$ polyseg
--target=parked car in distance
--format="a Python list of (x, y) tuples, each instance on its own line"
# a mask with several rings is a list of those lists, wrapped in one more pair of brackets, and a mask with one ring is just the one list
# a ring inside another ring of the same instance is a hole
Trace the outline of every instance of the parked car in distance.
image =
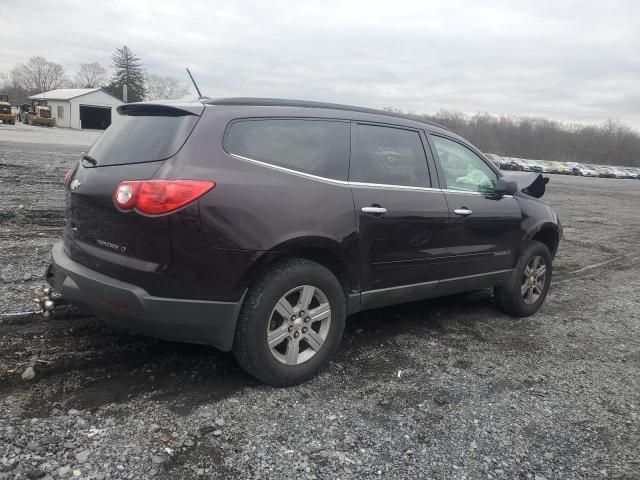
[(534, 170), (534, 166), (529, 160), (518, 158), (514, 158), (515, 163), (520, 167), (521, 171), (529, 172), (533, 172)]
[(547, 169), (544, 171), (547, 173), (555, 173), (553, 174), (561, 173), (561, 169), (560, 168), (557, 164), (556, 162), (544, 160), (536, 160), (536, 164), (537, 163)]
[(485, 153), (485, 157), (487, 157), (497, 168), (501, 169), (505, 169), (504, 166), (506, 163), (505, 159), (504, 159), (500, 156), (495, 154)]
[(616, 174), (615, 173), (611, 168), (603, 166), (596, 166), (595, 169), (598, 174), (599, 177), (606, 178), (616, 178)]
[(567, 162), (568, 165), (572, 167), (574, 175), (581, 176), (595, 177), (599, 176), (599, 171), (594, 168), (575, 162)]
[(503, 165), (503, 170), (523, 171), (523, 166), (518, 161), (518, 159), (510, 157), (502, 157), (504, 162)]
[(120, 115), (65, 177), (67, 220), (61, 242), (54, 245), (47, 280), (64, 299), (94, 313), (113, 326), (166, 339), (208, 344), (233, 353), (242, 367), (262, 382), (278, 386), (297, 384), (316, 374), (337, 351), (349, 313), (492, 286), (498, 308), (519, 318), (536, 313), (546, 298), (552, 275), (552, 264), (562, 232), (558, 215), (540, 199), (547, 181), (541, 175), (499, 171), (476, 147), (444, 127), (388, 112), (348, 106), (291, 100), (238, 98), (181, 102), (127, 104), (117, 108)]
[(627, 170), (622, 167), (614, 166), (616, 167), (610, 167), (610, 170), (614, 173), (615, 177), (616, 178), (620, 178), (627, 179), (632, 178), (631, 174)]
[(549, 170), (547, 166), (543, 164), (538, 161), (529, 159), (521, 159), (521, 160), (525, 165), (529, 167), (529, 170), (525, 169), (525, 170), (530, 171), (541, 173), (545, 173)]
[(635, 179), (639, 179), (640, 177), (640, 171), (630, 168), (625, 168), (627, 169), (623, 169), (623, 170), (627, 176), (625, 178)]
[(496, 166), (502, 170), (522, 170), (522, 167), (516, 164), (512, 158), (508, 157), (504, 157), (494, 154), (485, 154)]
[(546, 161), (545, 163), (550, 167), (550, 171), (554, 173), (569, 175), (567, 174), (573, 174), (573, 173), (572, 169), (567, 166), (564, 162), (554, 161)]

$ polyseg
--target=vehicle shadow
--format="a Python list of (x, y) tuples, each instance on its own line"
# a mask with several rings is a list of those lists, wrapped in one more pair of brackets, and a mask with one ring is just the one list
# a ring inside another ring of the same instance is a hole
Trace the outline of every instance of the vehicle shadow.
[[(30, 400), (25, 407), (25, 417), (69, 409), (92, 410), (108, 404), (118, 404), (142, 397), (146, 400), (160, 402), (176, 413), (186, 414), (201, 405), (218, 401), (246, 389), (263, 389), (268, 392), (272, 387), (262, 385), (244, 372), (229, 352), (221, 352), (209, 346), (178, 343), (128, 335), (112, 331), (94, 317), (77, 315), (75, 320), (60, 320), (74, 323), (68, 346), (79, 351), (79, 355), (57, 358), (49, 365), (40, 366), (37, 381), (23, 388), (32, 389)], [(343, 375), (351, 375), (342, 365), (358, 364), (353, 371), (376, 370), (379, 366), (377, 360), (363, 355), (369, 349), (383, 345), (392, 345), (395, 339), (403, 335), (440, 336), (447, 335), (452, 322), (467, 321), (471, 311), (494, 309), (493, 302), (489, 293), (481, 291), (388, 307), (360, 313), (348, 318), (342, 345), (329, 370), (340, 368)], [(383, 351), (388, 360), (399, 354), (393, 348)], [(478, 340), (485, 340), (478, 333)], [(471, 325), (470, 331), (477, 332)]]

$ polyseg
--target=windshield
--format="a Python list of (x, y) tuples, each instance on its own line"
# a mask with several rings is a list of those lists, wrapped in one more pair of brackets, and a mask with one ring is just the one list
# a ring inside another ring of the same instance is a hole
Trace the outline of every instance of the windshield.
[(94, 158), (98, 166), (117, 165), (148, 162), (166, 159), (176, 154), (185, 142), (199, 119), (197, 115), (185, 113), (180, 115), (171, 116), (155, 115), (123, 115), (113, 123), (95, 143), (88, 152), (88, 155)]

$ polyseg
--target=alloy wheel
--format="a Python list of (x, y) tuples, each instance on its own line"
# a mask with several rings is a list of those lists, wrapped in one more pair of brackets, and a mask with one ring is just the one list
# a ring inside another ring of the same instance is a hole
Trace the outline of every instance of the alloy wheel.
[(534, 304), (540, 298), (544, 291), (546, 281), (547, 267), (542, 256), (534, 256), (529, 261), (524, 270), (521, 286), (521, 292), (523, 300), (526, 304)]
[(295, 366), (304, 363), (314, 356), (322, 347), (330, 330), (331, 318), (331, 309), (327, 297), (319, 288), (309, 285), (302, 285), (291, 290), (281, 297), (272, 311), (267, 328), (267, 342), (270, 351), (274, 358), (282, 363)]

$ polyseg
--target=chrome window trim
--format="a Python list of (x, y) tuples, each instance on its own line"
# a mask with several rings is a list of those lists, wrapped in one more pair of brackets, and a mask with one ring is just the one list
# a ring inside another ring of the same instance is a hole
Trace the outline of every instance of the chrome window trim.
[(355, 181), (353, 182), (348, 182), (350, 186), (354, 187), (371, 188), (399, 189), (404, 190), (427, 191), (435, 191), (442, 192), (443, 190), (438, 188), (426, 187), (409, 186), (389, 184), (384, 184), (361, 182)]
[[(443, 192), (448, 193), (460, 194), (471, 195), (481, 195), (479, 196), (491, 195), (491, 192), (481, 192), (469, 191), (450, 189), (442, 189)], [(504, 194), (506, 195), (501, 195), (501, 197), (506, 198), (513, 198), (513, 195), (508, 195)]]
[(453, 189), (443, 189), (444, 192), (449, 193), (459, 194), (472, 195), (483, 195), (487, 193), (473, 191), (459, 190)]
[[(226, 153), (232, 157), (278, 171), (295, 175), (310, 179), (341, 186), (346, 186), (358, 188), (373, 188), (392, 189), (414, 191), (426, 191), (478, 195), (486, 195), (486, 193), (481, 192), (465, 191), (427, 187), (421, 187), (400, 185), (388, 184), (383, 184), (341, 180), (324, 177), (272, 164), (229, 152)], [(503, 197), (513, 197), (510, 195), (503, 195)]]
[(275, 170), (320, 181), (327, 183), (332, 183), (337, 185), (348, 186), (349, 182), (347, 181), (329, 178), (295, 170), (254, 159), (229, 152), (227, 154), (235, 158), (257, 164)]
[(311, 179), (342, 186), (360, 187), (385, 188), (409, 190), (428, 191), (437, 191), (442, 192), (440, 188), (421, 187), (387, 184), (381, 184), (361, 182), (353, 182), (329, 178), (303, 172), (285, 167), (280, 166), (243, 156), (229, 152), (226, 153), (234, 158), (253, 163), (282, 172), (291, 174)]

